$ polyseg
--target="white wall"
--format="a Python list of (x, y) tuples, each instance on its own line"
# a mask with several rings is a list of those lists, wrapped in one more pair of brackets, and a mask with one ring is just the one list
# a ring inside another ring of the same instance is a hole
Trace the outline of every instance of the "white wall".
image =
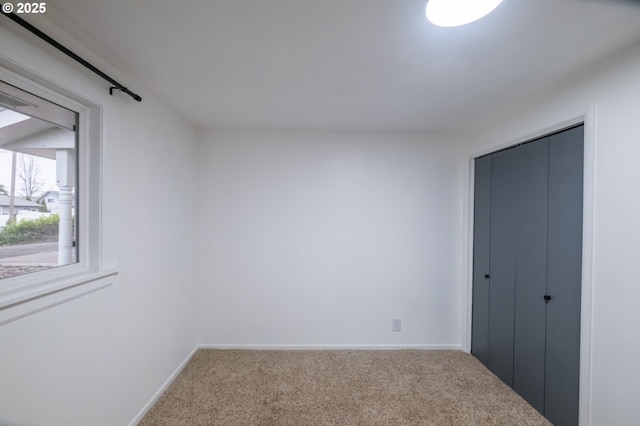
[(640, 298), (640, 199), (638, 195), (640, 147), (640, 43), (583, 72), (540, 95), (538, 99), (525, 101), (517, 113), (503, 116), (497, 121), (463, 138), (469, 141), (467, 157), (504, 144), (518, 142), (583, 114), (595, 111), (593, 133), (594, 142), (593, 225), (587, 232), (593, 232), (593, 262), (586, 265), (587, 274), (592, 276), (592, 294), (584, 295), (593, 302), (591, 349), (587, 348), (592, 363), (591, 401), (584, 407), (590, 415), (592, 425), (629, 425), (638, 423), (638, 384), (640, 380), (640, 364), (637, 357), (640, 352), (640, 310), (637, 305)]
[[(460, 346), (460, 309), (462, 193), (462, 166), (455, 148), (443, 139), (419, 134), (386, 134), (299, 132), (210, 132), (201, 135), (198, 154), (201, 203), (201, 278), (199, 334), (202, 344), (241, 346), (356, 346), (363, 345)], [(403, 331), (391, 333), (391, 318), (402, 319)]]
[[(196, 344), (194, 268), (194, 224), (187, 208), (177, 215), (175, 209), (165, 209), (167, 194), (179, 194), (181, 200), (195, 200), (195, 146), (192, 128), (143, 91), (144, 102), (138, 103), (123, 95), (108, 96), (108, 85), (57, 54), (43, 53), (4, 28), (0, 28), (0, 61), (16, 63), (103, 106), (104, 159), (103, 164), (103, 251), (106, 267), (119, 267), (120, 273), (112, 286), (64, 304), (0, 326), (0, 424), (25, 425), (124, 425), (130, 422), (192, 350)], [(142, 90), (135, 82), (125, 79), (133, 90)], [(136, 213), (126, 206), (136, 205), (141, 211)]]

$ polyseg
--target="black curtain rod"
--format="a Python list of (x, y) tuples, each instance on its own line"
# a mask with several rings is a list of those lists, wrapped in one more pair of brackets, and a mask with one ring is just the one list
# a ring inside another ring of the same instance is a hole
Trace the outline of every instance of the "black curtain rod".
[[(4, 13), (4, 7), (2, 8), (3, 12), (1, 13), (46, 42), (81, 64), (93, 72), (113, 85), (109, 90), (109, 92), (112, 96), (114, 90), (118, 90), (130, 96), (136, 101), (141, 102), (142, 98), (140, 95), (136, 94), (99, 69), (76, 54), (55, 40), (14, 13)], [(0, 7), (4, 6), (3, 3)]]

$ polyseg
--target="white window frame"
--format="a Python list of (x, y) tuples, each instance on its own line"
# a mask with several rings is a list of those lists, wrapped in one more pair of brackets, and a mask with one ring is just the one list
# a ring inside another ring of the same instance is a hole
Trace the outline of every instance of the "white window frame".
[(116, 268), (104, 269), (102, 262), (101, 198), (102, 182), (102, 107), (52, 83), (13, 66), (11, 70), (0, 60), (0, 80), (78, 113), (78, 165), (76, 209), (78, 217), (77, 223), (78, 259), (77, 263), (0, 280), (0, 325), (68, 301), (111, 285), (118, 272)]

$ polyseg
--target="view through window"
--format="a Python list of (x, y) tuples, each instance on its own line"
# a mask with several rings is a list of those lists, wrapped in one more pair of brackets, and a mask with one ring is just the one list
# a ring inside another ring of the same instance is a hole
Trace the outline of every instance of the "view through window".
[(76, 197), (77, 191), (77, 138), (76, 132), (77, 114), (55, 104), (0, 81), (0, 280), (78, 262)]

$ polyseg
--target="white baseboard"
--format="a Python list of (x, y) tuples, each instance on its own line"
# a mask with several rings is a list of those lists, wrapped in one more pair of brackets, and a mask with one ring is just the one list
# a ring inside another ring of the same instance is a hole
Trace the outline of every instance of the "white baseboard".
[(342, 344), (328, 345), (306, 344), (209, 344), (200, 344), (197, 348), (206, 349), (233, 349), (256, 350), (392, 350), (409, 349), (432, 350), (462, 350), (461, 345), (441, 344), (382, 344), (350, 345)]
[(197, 345), (187, 356), (162, 385), (134, 418), (128, 426), (136, 426), (137, 424), (151, 408), (157, 401), (188, 363), (199, 348)]

